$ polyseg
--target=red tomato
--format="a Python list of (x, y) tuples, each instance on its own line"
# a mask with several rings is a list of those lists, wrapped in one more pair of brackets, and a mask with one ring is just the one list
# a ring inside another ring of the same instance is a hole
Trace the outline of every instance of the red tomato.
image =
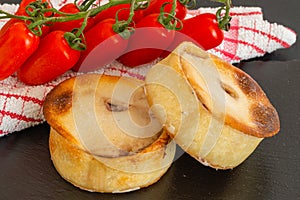
[[(116, 16), (117, 11), (121, 11), (118, 14), (118, 20), (127, 20), (129, 16), (130, 10), (130, 4), (118, 4), (120, 5), (113, 6), (107, 9), (102, 11), (95, 16), (95, 23), (97, 23), (105, 19), (110, 18), (115, 18)], [(144, 15), (143, 16), (143, 12), (141, 9), (137, 9), (139, 10), (136, 10), (133, 18), (133, 21), (136, 23), (142, 19)]]
[(75, 65), (78, 60), (80, 56), (80, 51), (72, 49), (69, 45), (64, 36), (65, 32), (61, 31), (52, 31), (42, 39), (38, 48), (35, 52), (21, 67), (18, 71), (18, 76), (19, 80), (26, 84), (31, 85), (37, 85), (46, 83), (52, 80), (61, 75), (70, 69)]
[(0, 38), (0, 80), (4, 79), (11, 75), (21, 67), (21, 66), (30, 56), (38, 47), (40, 38), (32, 33), (23, 22), (18, 22), (11, 25), (8, 29)]
[(165, 51), (161, 56), (161, 57), (165, 57), (178, 46), (181, 42), (185, 41), (189, 41), (193, 42), (205, 50), (208, 50), (216, 47), (221, 44), (224, 38), (224, 35), (223, 30), (220, 29), (217, 22), (215, 14), (208, 13), (204, 13), (188, 19), (183, 20), (183, 28), (177, 32), (173, 43), (169, 46), (168, 51)]
[(14, 18), (12, 18), (6, 22), (2, 27), (0, 31), (0, 36), (1, 38), (3, 34), (4, 36), (4, 34), (9, 28), (11, 26), (15, 23), (17, 22), (21, 22), (22, 21)]
[[(19, 6), (17, 11), (16, 11), (15, 15), (22, 16), (28, 16), (27, 12), (26, 14), (26, 9), (27, 5), (31, 3), (37, 1), (35, 0), (22, 0)], [(0, 38), (10, 26), (15, 23), (18, 22), (23, 21), (18, 19), (12, 18), (8, 21), (8, 22), (4, 24), (4, 25), (1, 29), (0, 34)], [(43, 35), (44, 35), (49, 32), (49, 27), (45, 26), (43, 26)], [(52, 8), (52, 4), (51, 4), (50, 0), (42, 0), (42, 2), (47, 2), (48, 4), (48, 8)], [(47, 12), (43, 15), (48, 16), (49, 16), (53, 13), (49, 12)]]
[[(150, 4), (149, 7), (144, 10), (144, 14), (147, 15), (155, 13), (160, 13), (160, 10), (163, 4), (168, 2), (169, 4), (166, 5), (164, 9), (164, 13), (165, 12), (169, 13), (171, 11), (173, 0), (150, 0)], [(175, 16), (179, 19), (181, 20), (185, 18), (187, 13), (187, 8), (182, 4), (178, 1), (177, 2), (175, 11), (176, 15)]]
[(219, 28), (217, 20), (215, 14), (208, 13), (204, 13), (196, 16), (189, 19), (183, 20), (183, 28), (179, 31), (184, 34), (185, 34), (190, 37), (196, 41), (206, 50), (213, 48), (219, 45), (223, 41), (224, 35), (223, 31)]
[[(54, 23), (51, 27), (51, 31), (58, 30), (62, 30), (67, 32), (71, 31), (75, 28), (79, 28), (81, 27), (84, 20), (85, 19), (77, 19), (79, 20), (75, 20), (64, 22), (58, 22)], [(59, 10), (59, 11), (70, 14), (74, 14), (80, 12), (80, 11), (74, 3), (70, 3), (66, 4), (62, 7)], [(86, 31), (92, 26), (94, 22), (93, 18), (89, 18), (88, 21), (85, 31)], [(56, 17), (63, 16), (60, 14), (55, 14)]]
[(115, 23), (115, 19), (107, 19), (98, 23), (85, 33), (86, 44), (87, 50), (83, 51), (79, 61), (73, 69), (75, 71), (86, 72), (95, 70), (105, 65), (110, 63), (122, 54), (125, 50), (128, 44), (128, 40), (124, 39), (118, 34), (113, 31), (112, 27)]
[(174, 38), (174, 30), (167, 30), (163, 25), (158, 22), (158, 18), (159, 14), (151, 14), (142, 19), (139, 23), (137, 23), (135, 32), (130, 38), (129, 44), (128, 46), (127, 53), (119, 57), (118, 61), (123, 64), (130, 67), (135, 67), (139, 65), (145, 64), (155, 60), (155, 59), (159, 57), (162, 52), (171, 44)]

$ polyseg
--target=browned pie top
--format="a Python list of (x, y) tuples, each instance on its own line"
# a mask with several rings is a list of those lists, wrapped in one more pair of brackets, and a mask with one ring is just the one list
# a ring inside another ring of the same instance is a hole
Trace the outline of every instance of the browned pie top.
[[(243, 109), (247, 110), (247, 120), (243, 121), (239, 120), (239, 115), (234, 115), (228, 112), (225, 118), (226, 123), (247, 134), (252, 135), (258, 137), (270, 137), (274, 135), (279, 132), (280, 127), (280, 123), (278, 114), (276, 110), (270, 102), (268, 98), (262, 89), (257, 82), (246, 73), (240, 69), (234, 66), (227, 63), (219, 58), (215, 56), (211, 55), (213, 61), (218, 68), (230, 77), (235, 86), (242, 91), (242, 95), (234, 91), (226, 91), (234, 100), (235, 98), (238, 102), (240, 98), (247, 98), (247, 104)], [(242, 113), (242, 110), (239, 111)]]
[(112, 76), (91, 74), (87, 74), (75, 78), (71, 78), (61, 83), (52, 90), (47, 96), (44, 102), (43, 111), (46, 120), (53, 129), (72, 143), (80, 148), (100, 156), (107, 157), (124, 156), (140, 152), (150, 145), (160, 137), (162, 128), (161, 123), (149, 114), (149, 106), (143, 88), (144, 82), (131, 78)]
[(279, 132), (280, 126), (279, 117), (276, 110), (272, 105), (264, 92), (257, 82), (246, 73), (240, 69), (203, 50), (191, 43), (183, 43), (174, 53), (169, 59), (177, 62), (180, 69), (174, 68), (181, 73), (186, 78), (196, 93), (199, 100), (208, 112), (212, 113), (212, 115), (224, 121), (224, 123), (246, 134), (262, 138), (272, 136)]

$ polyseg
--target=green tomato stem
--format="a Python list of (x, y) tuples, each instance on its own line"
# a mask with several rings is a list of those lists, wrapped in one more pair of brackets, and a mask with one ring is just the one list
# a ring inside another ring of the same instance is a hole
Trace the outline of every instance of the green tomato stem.
[[(177, 0), (173, 0), (171, 10), (169, 14), (173, 16), (177, 15), (176, 14), (175, 9), (176, 11), (177, 4)], [(162, 9), (162, 11), (163, 11), (163, 10)]]
[[(232, 5), (232, 4), (231, 0), (216, 0), (216, 1), (224, 4), (224, 6), (223, 6), (217, 10), (216, 15), (220, 30), (221, 29), (227, 31), (230, 29), (230, 24), (231, 18), (230, 13), (230, 9)], [(222, 11), (225, 11), (225, 13), (222, 17)]]
[(131, 3), (131, 0), (110, 0), (108, 3), (98, 7), (91, 9), (91, 13), (90, 16), (92, 17), (96, 15), (102, 11), (107, 9), (113, 6), (115, 6), (121, 4)]
[(115, 1), (117, 0), (111, 0), (110, 2), (101, 6), (91, 9), (87, 11), (84, 11), (73, 14), (69, 14), (67, 13), (61, 12), (53, 8), (54, 9), (47, 9), (47, 11), (50, 11), (58, 13), (64, 16), (56, 17), (49, 17), (42, 19), (36, 21), (32, 23), (28, 26), (30, 30), (31, 29), (40, 26), (44, 24), (49, 24), (51, 21), (52, 23), (59, 22), (65, 22), (85, 18), (88, 16), (94, 16), (101, 12), (102, 11), (107, 9), (111, 7), (116, 5), (123, 4), (131, 2), (131, 0), (121, 0)]
[(84, 20), (80, 28), (79, 29), (75, 29), (70, 32), (66, 32), (64, 35), (65, 38), (71, 48), (75, 50), (82, 51), (86, 49), (86, 46), (84, 42), (84, 37), (83, 32), (85, 28), (87, 25), (87, 21), (89, 17), (89, 12), (84, 19)]
[[(171, 11), (168, 13), (164, 12), (164, 9), (167, 4), (169, 4), (168, 2), (164, 3), (161, 8), (160, 13), (158, 17), (158, 22), (165, 28), (169, 30), (180, 30), (182, 27), (182, 22), (180, 19), (176, 18), (176, 12), (177, 4), (177, 0), (173, 0), (172, 5)], [(179, 22), (179, 26), (178, 24)]]
[(0, 10), (0, 14), (4, 14), (4, 16), (0, 16), (0, 19), (15, 18), (15, 19), (26, 20), (31, 20), (34, 18), (25, 16), (20, 16), (12, 14), (9, 13), (2, 10)]
[(131, 3), (129, 16), (127, 20), (127, 24), (130, 24), (132, 21), (134, 15), (135, 5), (136, 1), (134, 0), (132, 0)]
[(118, 14), (120, 10), (116, 13), (116, 21), (114, 25), (112, 27), (113, 31), (121, 35), (122, 38), (127, 39), (129, 38), (132, 33), (133, 29), (133, 28), (129, 26), (133, 19), (135, 9), (136, 5), (136, 0), (132, 0), (131, 3), (130, 7), (129, 16), (127, 20), (119, 21), (118, 18)]
[(83, 35), (83, 32), (86, 26), (87, 26), (87, 22), (89, 17), (90, 12), (88, 12), (88, 13), (85, 17), (83, 22), (81, 26), (78, 30), (76, 34), (76, 37), (81, 37), (79, 36)]

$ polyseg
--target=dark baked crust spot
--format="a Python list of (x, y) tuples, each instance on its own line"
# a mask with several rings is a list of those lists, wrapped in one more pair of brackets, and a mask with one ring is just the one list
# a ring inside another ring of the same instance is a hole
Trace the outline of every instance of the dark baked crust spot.
[(57, 86), (51, 91), (47, 95), (43, 105), (43, 109), (44, 115), (47, 121), (51, 119), (51, 115), (53, 119), (53, 116), (62, 115), (67, 112), (71, 108), (72, 104), (72, 98), (73, 94), (72, 90), (73, 84), (73, 79), (70, 79), (65, 81), (64, 86), (63, 88), (60, 83), (58, 86)]
[(71, 108), (72, 102), (72, 98), (73, 92), (71, 91), (66, 91), (62, 93), (55, 99), (54, 98), (53, 105), (54, 106), (53, 109), (58, 113), (62, 113), (66, 112)]
[(257, 104), (253, 104), (251, 109), (252, 111), (251, 113), (253, 121), (256, 125), (258, 129), (258, 133), (262, 134), (258, 136), (262, 137), (270, 137), (277, 133), (279, 130), (279, 119), (278, 115), (276, 111), (273, 107), (266, 105), (263, 104), (259, 102)]

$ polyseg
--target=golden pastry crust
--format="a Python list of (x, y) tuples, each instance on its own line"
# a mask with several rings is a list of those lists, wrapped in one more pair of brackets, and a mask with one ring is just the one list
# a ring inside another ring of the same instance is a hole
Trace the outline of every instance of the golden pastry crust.
[[(149, 107), (144, 92), (144, 82), (131, 78), (125, 78), (103, 75), (89, 74), (66, 80), (53, 89), (47, 96), (43, 108), (45, 118), (51, 127), (49, 143), (51, 158), (56, 169), (62, 177), (76, 186), (86, 190), (100, 192), (126, 192), (149, 186), (159, 180), (166, 172), (174, 158), (176, 145), (162, 128), (161, 124), (149, 113)], [(129, 117), (135, 126), (127, 124)]]
[[(85, 190), (93, 192), (112, 193), (120, 193), (134, 191), (148, 186), (157, 182), (167, 171), (171, 164), (173, 155), (169, 155), (170, 148), (174, 148), (174, 144), (168, 144), (171, 145), (167, 150), (168, 135), (164, 133), (160, 139), (141, 153), (127, 157), (113, 158), (100, 158), (85, 151), (73, 144), (66, 138), (53, 129), (50, 130), (49, 145), (52, 162), (60, 175), (66, 180), (75, 186)], [(133, 166), (140, 165), (144, 166), (148, 164), (156, 167), (150, 170), (149, 168), (144, 171), (136, 171), (136, 173), (124, 170), (123, 168), (118, 166), (119, 164), (132, 166), (132, 170), (134, 170)], [(150, 151), (151, 158), (145, 157)], [(167, 152), (169, 157), (168, 160), (164, 157)], [(110, 159), (108, 161), (103, 159)]]
[(218, 169), (230, 169), (235, 167), (242, 163), (255, 149), (264, 137), (271, 137), (279, 131), (279, 118), (277, 112), (268, 99), (263, 91), (259, 86), (249, 75), (237, 68), (202, 50), (193, 44), (188, 42), (184, 42), (174, 52), (151, 68), (146, 75), (146, 92), (148, 101), (157, 117), (164, 125), (173, 139), (188, 153), (202, 163)]

